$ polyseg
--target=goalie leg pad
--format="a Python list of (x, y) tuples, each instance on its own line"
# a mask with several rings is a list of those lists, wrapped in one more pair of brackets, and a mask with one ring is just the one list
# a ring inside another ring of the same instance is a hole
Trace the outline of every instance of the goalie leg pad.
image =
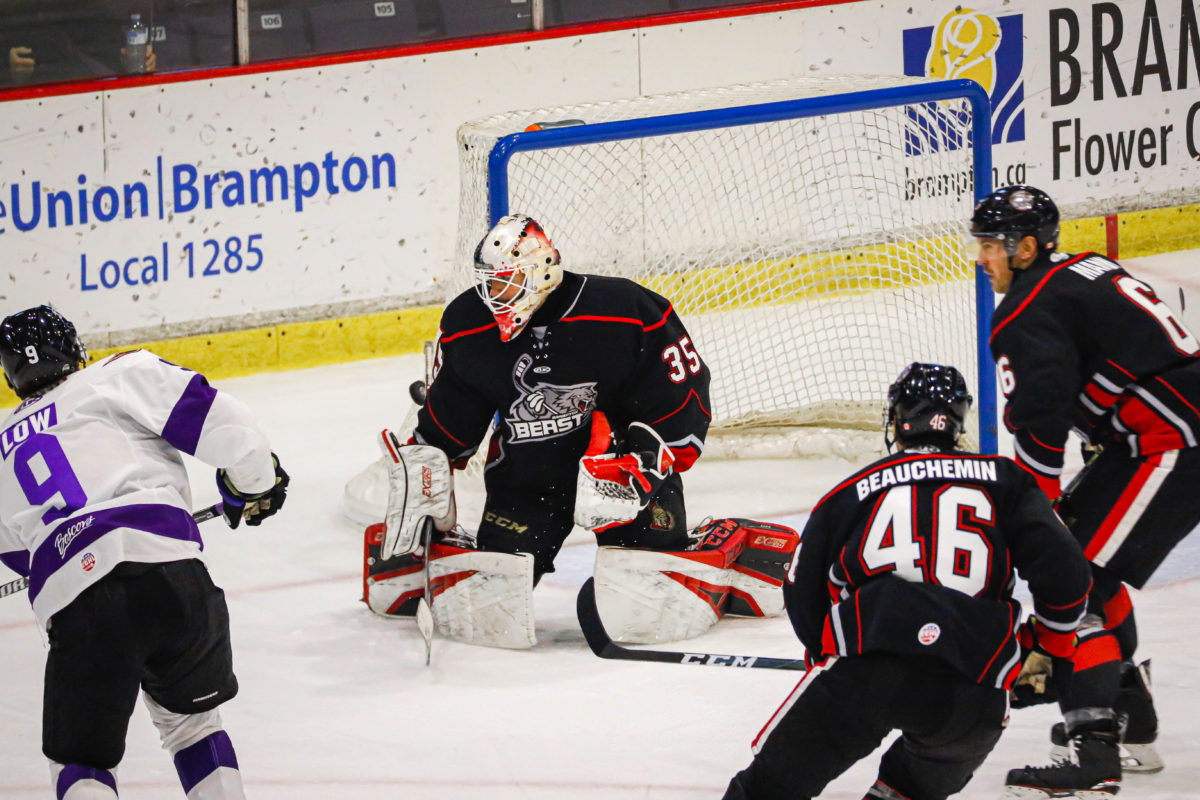
[(736, 616), (771, 617), (779, 615), (784, 609), (783, 584), (793, 555), (800, 541), (800, 535), (791, 528), (781, 525), (745, 519), (721, 520), (720, 523), (734, 523), (745, 532), (745, 545), (733, 564), (730, 597), (724, 613)]
[(385, 524), (380, 523), (367, 527), (365, 532), (363, 586), (363, 600), (372, 611), (383, 616), (411, 618), (415, 616), (417, 605), (424, 592), (423, 558), (414, 554), (396, 556), (389, 559), (382, 558), (381, 553), (385, 532)]
[(532, 595), (534, 584), (534, 557), (527, 553), (514, 554), (481, 551), (436, 544), (432, 548), (430, 567), (432, 610), (437, 631), (445, 637), (470, 644), (515, 649), (529, 648), (536, 644)]
[(791, 560), (800, 540), (799, 534), (787, 526), (741, 518), (710, 520), (692, 532), (698, 551), (718, 550), (730, 553), (732, 558), (727, 579), (730, 591), (722, 613), (736, 616), (769, 617), (782, 613), (784, 606), (782, 587)]
[(706, 631), (720, 619), (729, 592), (728, 569), (734, 557), (727, 551), (660, 551), (601, 546), (597, 553), (594, 574), (597, 607), (605, 627), (614, 641), (632, 643), (660, 643), (692, 638)]

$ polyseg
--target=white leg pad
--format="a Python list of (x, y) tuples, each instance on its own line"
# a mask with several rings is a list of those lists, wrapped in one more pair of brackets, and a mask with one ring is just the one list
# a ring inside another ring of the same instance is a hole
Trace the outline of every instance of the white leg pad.
[(76, 764), (66, 765), (50, 761), (51, 783), (59, 800), (113, 800), (117, 798), (115, 771), (111, 771), (89, 768)]
[(594, 572), (597, 607), (606, 629), (614, 641), (634, 643), (660, 643), (692, 638), (708, 630), (720, 619), (723, 602), (729, 590), (729, 581), (723, 553), (717, 551), (697, 552), (667, 552), (616, 547), (599, 547)]
[(430, 581), (433, 598), (431, 605), (437, 631), (445, 637), (470, 644), (515, 649), (530, 648), (536, 643), (532, 597), (534, 560), (531, 554), (510, 554), (469, 550), (434, 544), (430, 566)]
[(750, 614), (737, 614), (731, 609), (729, 613), (741, 616), (772, 617), (781, 614), (784, 609), (784, 597), (780, 582), (758, 573), (743, 571), (735, 567), (730, 572), (730, 583), (732, 594), (742, 602), (735, 606), (740, 609), (749, 606)]
[(365, 531), (364, 558), (363, 598), (372, 611), (383, 616), (413, 618), (417, 602), (424, 594), (424, 557), (414, 554), (398, 556), (384, 560), (381, 555), (386, 525), (380, 523), (369, 526)]

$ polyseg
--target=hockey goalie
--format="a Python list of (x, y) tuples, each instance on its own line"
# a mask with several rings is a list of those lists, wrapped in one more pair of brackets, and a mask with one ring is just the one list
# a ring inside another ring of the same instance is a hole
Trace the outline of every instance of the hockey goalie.
[[(660, 642), (696, 637), (725, 615), (772, 616), (782, 612), (782, 580), (799, 537), (788, 528), (745, 520), (718, 520), (687, 529), (681, 476), (700, 456), (709, 421), (708, 370), (669, 301), (629, 280), (568, 272), (542, 226), (524, 214), (505, 217), (480, 241), (475, 253), (475, 286), (454, 299), (443, 312), (432, 372), (412, 435), (405, 444), (388, 435), (389, 492), (386, 522), (366, 529), (364, 599), (375, 613), (410, 616), (427, 593), (438, 633), (455, 640), (496, 647), (523, 648), (535, 644), (532, 593), (575, 524), (594, 532), (599, 545), (595, 568), (597, 605), (612, 638), (627, 642)], [(476, 534), (457, 526), (451, 465), (463, 466), (479, 446), (494, 419), (484, 475), (486, 501)]]

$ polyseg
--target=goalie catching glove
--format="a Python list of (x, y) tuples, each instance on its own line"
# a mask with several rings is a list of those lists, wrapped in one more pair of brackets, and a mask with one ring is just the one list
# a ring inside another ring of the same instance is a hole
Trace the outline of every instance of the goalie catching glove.
[(652, 428), (642, 422), (632, 422), (627, 429), (624, 444), (616, 446), (606, 417), (601, 412), (594, 412), (590, 444), (579, 466), (574, 520), (577, 525), (595, 531), (601, 531), (613, 526), (631, 521), (645, 508), (666, 479), (673, 472), (674, 456), (668, 446)]
[(456, 520), (456, 514), (451, 467), (445, 453), (434, 446), (413, 444), (401, 445), (395, 435), (386, 429), (380, 433), (380, 446), (384, 453), (388, 471), (388, 500), (385, 520), (386, 530), (379, 557), (386, 559), (414, 552), (419, 546), (424, 519), (431, 518), (437, 531), (446, 532), (453, 530)]
[(284, 503), (290, 478), (280, 465), (278, 457), (272, 452), (272, 459), (275, 475), (274, 485), (265, 492), (250, 494), (244, 493), (235, 487), (224, 469), (218, 469), (216, 475), (217, 484), (222, 500), (222, 514), (230, 528), (236, 529), (243, 518), (251, 526), (257, 526), (266, 518), (276, 513)]

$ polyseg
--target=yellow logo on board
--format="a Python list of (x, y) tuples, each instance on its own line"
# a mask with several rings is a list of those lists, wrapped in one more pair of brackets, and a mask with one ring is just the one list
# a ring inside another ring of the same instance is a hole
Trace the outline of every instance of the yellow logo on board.
[(976, 81), (991, 95), (996, 85), (997, 73), (995, 55), (1002, 41), (1001, 25), (996, 18), (986, 13), (960, 7), (944, 17), (935, 28), (926, 63), (926, 74), (930, 77), (945, 79), (968, 79)]

